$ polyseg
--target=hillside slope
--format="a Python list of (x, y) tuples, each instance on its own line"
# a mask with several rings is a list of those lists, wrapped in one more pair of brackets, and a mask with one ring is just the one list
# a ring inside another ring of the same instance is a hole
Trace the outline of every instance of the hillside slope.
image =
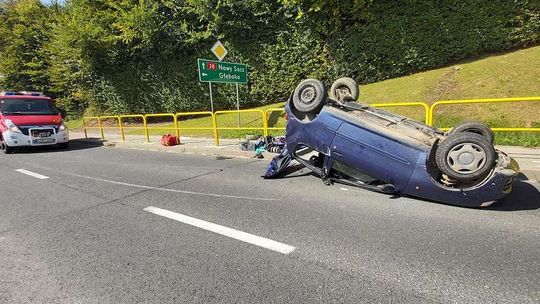
[(361, 99), (367, 103), (382, 102), (407, 101), (419, 101), (432, 102), (444, 99), (463, 99), (509, 97), (540, 96), (540, 46), (537, 46), (500, 55), (496, 55), (443, 68), (361, 86)]
[[(540, 46), (537, 46), (500, 55), (495, 55), (443, 68), (361, 86), (361, 101), (369, 103), (422, 101), (430, 104), (436, 101), (443, 100), (518, 97), (535, 97), (540, 96)], [(468, 120), (483, 121), (491, 127), (540, 127), (540, 102), (518, 102), (512, 103), (472, 105), (454, 105), (437, 108), (434, 117), (434, 124), (439, 127), (449, 127), (459, 122)], [(495, 136), (498, 144), (516, 144), (530, 146), (540, 146), (540, 132), (518, 132), (514, 133), (500, 132)], [(419, 120), (423, 118), (417, 109), (407, 108), (396, 108), (390, 109)]]

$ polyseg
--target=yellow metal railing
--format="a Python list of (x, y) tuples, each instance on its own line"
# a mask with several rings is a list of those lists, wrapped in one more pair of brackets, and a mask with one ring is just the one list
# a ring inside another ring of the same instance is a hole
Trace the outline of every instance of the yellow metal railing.
[[(201, 111), (199, 112), (185, 112), (177, 113), (175, 114), (176, 120), (175, 127), (177, 131), (182, 130), (212, 130), (213, 132), (214, 139), (218, 138), (217, 137), (217, 132), (214, 118), (214, 114), (210, 111)], [(212, 126), (206, 127), (180, 127), (179, 118), (179, 117), (186, 116), (202, 116), (204, 115), (209, 115), (211, 118)]]
[[(85, 135), (85, 138), (88, 138), (87, 130), (90, 129), (98, 129), (100, 132), (102, 140), (103, 139), (105, 139), (100, 117), (96, 117), (83, 117), (82, 119), (83, 127)], [(86, 126), (86, 121), (93, 120), (97, 120), (97, 127), (90, 127)]]
[(285, 112), (285, 109), (283, 108), (269, 108), (271, 109), (267, 109), (264, 114), (265, 114), (265, 119), (267, 128), (266, 129), (266, 134), (267, 136), (269, 132), (267, 131), (272, 130), (285, 130), (285, 127), (269, 127), (268, 124), (268, 120), (270, 117), (269, 113), (276, 112)]
[[(218, 111), (214, 112), (213, 118), (214, 134), (214, 138), (216, 146), (219, 146), (219, 130), (258, 130), (263, 131), (264, 136), (268, 135), (267, 119), (264, 111), (256, 109), (249, 109), (247, 110), (230, 110)], [(221, 114), (231, 114), (236, 112), (237, 114), (246, 113), (257, 113), (261, 114), (262, 126), (260, 127), (244, 127), (240, 126), (234, 127), (219, 127), (217, 117)]]
[[(118, 129), (121, 135), (122, 133), (122, 123), (120, 117), (116, 115), (109, 115), (105, 116), (101, 116), (99, 117), (101, 122), (101, 130), (103, 140), (104, 138), (104, 130), (111, 129)], [(111, 120), (112, 119), (116, 120), (117, 126), (105, 126), (104, 127), (103, 122), (107, 120)]]
[[(83, 117), (83, 127), (86, 139), (88, 137), (87, 130), (92, 129), (98, 129), (102, 139), (105, 139), (104, 129), (118, 129), (124, 141), (125, 139), (125, 129), (143, 129), (145, 135), (146, 141), (150, 142), (150, 130), (174, 130), (176, 135), (180, 136), (180, 130), (212, 130), (215, 144), (219, 146), (219, 130), (257, 130), (262, 132), (266, 137), (270, 130), (284, 130), (284, 127), (269, 127), (268, 122), (271, 113), (276, 112), (284, 112), (284, 108), (271, 108), (264, 111), (258, 109), (217, 111), (213, 113), (209, 111), (195, 112), (165, 113), (154, 114), (118, 115)], [(455, 100), (439, 101), (434, 103), (430, 106), (423, 102), (384, 103), (374, 104), (370, 105), (374, 107), (423, 107), (425, 123), (428, 125), (433, 125), (435, 111), (438, 107), (446, 105), (494, 103), (523, 102), (540, 102), (540, 97), (525, 97), (523, 98), (505, 98), (487, 99)], [(246, 113), (253, 113), (260, 114), (261, 126), (250, 127), (246, 126), (219, 126), (218, 116), (225, 114), (233, 114), (235, 113), (239, 114)], [(180, 122), (179, 118), (187, 116), (204, 116), (202, 115), (211, 116), (211, 126), (197, 127), (183, 127)], [(148, 119), (156, 117), (171, 117), (173, 121), (173, 127), (165, 126), (161, 127), (149, 126)], [(533, 128), (519, 127), (521, 128), (492, 128), (493, 131), (508, 132), (540, 132), (540, 128), (535, 127)], [(127, 118), (141, 118), (143, 126), (126, 126), (123, 120)], [(117, 126), (103, 126), (103, 120), (115, 119), (117, 122)], [(87, 122), (97, 120), (97, 126), (88, 126)], [(447, 131), (450, 128), (440, 128)]]
[[(436, 108), (442, 105), (462, 105), (473, 104), (496, 103), (523, 102), (540, 102), (540, 97), (524, 97), (522, 98), (503, 98), (481, 99), (459, 100), (451, 100), (439, 101), (432, 104), (429, 110), (429, 118), (428, 125), (433, 125), (434, 114)], [(511, 132), (519, 131), (517, 132), (539, 132), (540, 128), (490, 128), (494, 131)], [(450, 128), (442, 128), (444, 131)]]
[[(178, 138), (179, 136), (179, 132), (178, 128), (177, 117), (175, 114), (169, 113), (161, 113), (157, 114), (148, 114), (144, 115), (146, 121), (145, 134), (147, 142), (149, 142), (150, 141), (149, 136), (149, 131), (152, 130), (175, 130), (175, 134)], [(148, 127), (148, 118), (152, 118), (150, 117), (172, 117), (173, 119), (173, 123), (174, 127)]]
[[(147, 131), (147, 124), (145, 116), (140, 114), (135, 114), (133, 115), (120, 115), (120, 128), (121, 132), (122, 140), (125, 141), (125, 129), (141, 129), (145, 130), (145, 135)], [(126, 118), (141, 118), (143, 123), (143, 127), (142, 128), (137, 126), (124, 126), (123, 123), (123, 119)]]

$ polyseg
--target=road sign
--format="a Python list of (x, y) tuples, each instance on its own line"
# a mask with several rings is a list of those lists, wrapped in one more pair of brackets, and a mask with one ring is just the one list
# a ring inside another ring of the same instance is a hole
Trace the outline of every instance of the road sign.
[(218, 40), (211, 49), (211, 50), (214, 54), (219, 60), (220, 61), (222, 61), (225, 56), (226, 56), (228, 52), (221, 42)]
[(198, 63), (199, 79), (200, 82), (231, 83), (241, 83), (245, 84), (248, 80), (247, 73), (247, 65), (243, 64), (224, 62), (215, 61), (203, 59), (197, 59)]

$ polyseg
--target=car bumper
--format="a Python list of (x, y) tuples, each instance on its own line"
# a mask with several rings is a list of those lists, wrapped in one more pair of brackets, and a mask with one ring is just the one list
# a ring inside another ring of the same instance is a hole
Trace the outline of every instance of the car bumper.
[(467, 207), (486, 207), (501, 199), (512, 191), (513, 178), (519, 173), (519, 166), (515, 160), (503, 152), (498, 151), (498, 161), (496, 166), (488, 176), (481, 182), (468, 188), (454, 188), (444, 186), (433, 179), (427, 174), (426, 170), (421, 167), (419, 162), (416, 170), (410, 180), (407, 187), (403, 192), (405, 194), (445, 203)]
[(48, 142), (37, 142), (35, 137), (34, 139), (29, 135), (21, 134), (23, 133), (13, 132), (8, 130), (2, 133), (4, 141), (9, 147), (15, 147), (38, 146), (45, 146), (52, 145), (69, 142), (69, 132), (66, 130), (55, 133), (51, 136), (46, 138)]

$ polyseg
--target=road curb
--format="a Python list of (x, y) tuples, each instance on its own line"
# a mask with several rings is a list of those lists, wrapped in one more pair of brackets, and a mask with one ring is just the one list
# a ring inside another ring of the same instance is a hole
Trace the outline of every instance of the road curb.
[[(188, 144), (182, 144), (175, 146), (163, 146), (158, 143), (149, 143), (143, 142), (139, 143), (129, 142), (115, 141), (113, 142), (109, 142), (111, 147), (129, 149), (142, 150), (160, 152), (194, 154), (206, 156), (210, 156), (230, 158), (235, 158), (250, 159), (254, 158), (255, 152), (253, 151), (242, 151), (236, 146), (191, 146)], [(238, 149), (237, 151), (232, 149)]]

